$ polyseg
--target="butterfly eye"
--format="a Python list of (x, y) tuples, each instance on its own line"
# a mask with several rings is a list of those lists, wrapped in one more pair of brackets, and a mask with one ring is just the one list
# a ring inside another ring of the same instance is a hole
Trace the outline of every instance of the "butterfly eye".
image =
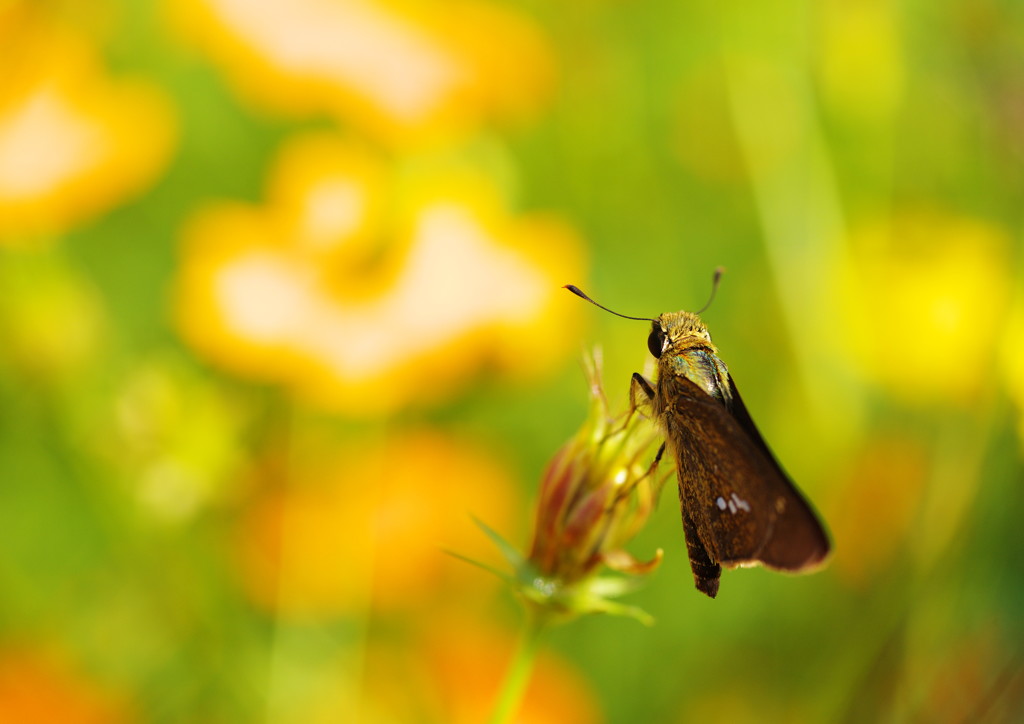
[(648, 339), (648, 349), (655, 358), (660, 358), (664, 348), (665, 336), (659, 324), (654, 323)]

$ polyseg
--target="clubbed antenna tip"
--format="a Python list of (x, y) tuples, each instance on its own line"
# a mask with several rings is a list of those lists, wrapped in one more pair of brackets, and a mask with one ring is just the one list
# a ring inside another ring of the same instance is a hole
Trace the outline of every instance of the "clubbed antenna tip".
[(608, 312), (620, 317), (632, 320), (643, 321), (657, 321), (651, 318), (634, 317), (621, 314), (610, 309), (596, 302), (575, 285), (567, 284), (562, 287), (566, 289), (594, 305)]

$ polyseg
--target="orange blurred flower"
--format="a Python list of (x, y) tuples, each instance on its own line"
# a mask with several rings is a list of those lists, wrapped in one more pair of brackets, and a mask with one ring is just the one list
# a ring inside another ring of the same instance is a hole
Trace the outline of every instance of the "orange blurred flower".
[(70, 667), (53, 656), (31, 651), (7, 649), (0, 652), (0, 721), (12, 723), (53, 724), (113, 724), (130, 720), (125, 702), (122, 697), (81, 676)]
[(489, 116), (522, 116), (534, 112), (548, 94), (552, 73), (551, 51), (536, 25), (520, 13), (491, 3), (468, 0), (438, 4), (386, 0), (187, 0), (168, 4), (182, 32), (219, 63), (243, 93), (275, 109), (306, 115), (325, 111), (380, 138), (399, 143), (467, 133)]
[(473, 514), (497, 521), (503, 527), (515, 519), (516, 499), (513, 485), (504, 469), (487, 454), (434, 432), (403, 434), (377, 443), (350, 445), (330, 458), (315, 455), (295, 473), (295, 480), (261, 494), (242, 518), (238, 541), (244, 584), (256, 602), (285, 616), (323, 618), (364, 611), (369, 604), (380, 609), (406, 609), (427, 606), (439, 593), (449, 599), (481, 589), (482, 575), (444, 553), (445, 548), (485, 553), (486, 547), (472, 523)]
[(384, 414), (414, 403), (444, 399), (487, 363), (516, 376), (545, 370), (566, 353), (567, 329), (576, 313), (556, 295), (560, 280), (580, 276), (579, 243), (567, 226), (548, 218), (509, 218), (490, 180), (476, 172), (430, 170), (404, 173), (388, 167), (377, 157), (330, 134), (296, 138), (284, 148), (269, 181), (270, 197), (264, 208), (225, 203), (206, 209), (187, 228), (177, 300), (180, 329), (196, 348), (225, 367), (255, 379), (281, 382), (320, 405), (354, 415)]
[[(472, 724), (488, 721), (514, 640), (512, 635), (476, 618), (452, 612), (423, 621), (423, 627), (413, 633), (410, 641), (373, 639), (361, 653), (361, 659), (357, 665), (344, 655), (321, 661), (302, 679), (304, 692), (294, 704), (294, 720), (313, 724), (356, 721), (368, 724), (407, 722), (447, 724)], [(514, 721), (520, 724), (595, 724), (603, 720), (593, 690), (570, 663), (551, 652), (541, 652)]]
[(842, 475), (834, 491), (827, 515), (835, 541), (834, 568), (839, 576), (852, 585), (862, 587), (870, 585), (905, 548), (905, 543), (924, 503), (929, 475), (928, 453), (920, 444), (908, 439), (891, 436), (871, 440), (858, 453), (854, 462)]
[[(444, 627), (436, 627), (426, 650), (427, 659), (436, 679), (440, 715), (437, 720), (459, 724), (485, 721), (492, 710), (514, 641), (509, 635), (477, 626), (466, 626), (462, 620), (454, 620)], [(584, 724), (603, 720), (595, 704), (595, 694), (581, 677), (565, 662), (550, 652), (544, 651), (539, 654), (514, 721), (520, 724)]]
[[(932, 628), (922, 633), (916, 647), (912, 647), (906, 665), (906, 681), (919, 682), (916, 687), (895, 687), (902, 694), (897, 703), (906, 713), (893, 719), (950, 724), (961, 722), (1018, 722), (1024, 707), (1024, 682), (1021, 677), (1020, 648), (1014, 634), (994, 618), (987, 618), (951, 640), (946, 637), (936, 637)], [(958, 630), (965, 626), (962, 619), (949, 617), (945, 631)]]
[(27, 237), (57, 234), (100, 214), (145, 190), (165, 168), (172, 148), (175, 131), (174, 113), (165, 95), (151, 84), (141, 80), (111, 79), (101, 67), (96, 51), (84, 37), (47, 27), (27, 13), (15, 13), (0, 29), (0, 171), (0, 242), (15, 243)]
[(847, 324), (834, 327), (844, 335), (835, 341), (858, 366), (862, 374), (880, 384), (896, 396), (912, 402), (945, 401), (967, 404), (992, 385), (992, 373), (997, 339), (1009, 299), (1008, 240), (999, 228), (979, 220), (939, 213), (905, 213), (892, 219), (860, 227), (850, 238), (850, 262), (840, 269), (839, 291)]

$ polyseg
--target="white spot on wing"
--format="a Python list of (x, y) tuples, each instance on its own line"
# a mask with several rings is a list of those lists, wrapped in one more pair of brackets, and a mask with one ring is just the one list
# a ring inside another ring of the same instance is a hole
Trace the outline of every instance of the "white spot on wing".
[(733, 492), (730, 497), (735, 504), (737, 508), (744, 510), (746, 512), (750, 512), (751, 508), (748, 502), (740, 498)]
[(750, 512), (751, 508), (750, 504), (745, 500), (741, 498), (735, 493), (730, 493), (729, 499), (719, 496), (715, 499), (715, 503), (719, 510), (723, 511), (727, 510), (734, 515), (739, 511)]

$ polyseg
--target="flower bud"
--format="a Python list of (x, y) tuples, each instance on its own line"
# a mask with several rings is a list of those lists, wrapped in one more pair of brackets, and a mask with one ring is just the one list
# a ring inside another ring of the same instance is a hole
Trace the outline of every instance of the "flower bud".
[[(558, 450), (546, 469), (540, 487), (534, 532), (527, 563), (536, 574), (523, 594), (536, 605), (558, 609), (568, 614), (619, 609), (603, 598), (634, 587), (628, 579), (601, 579), (596, 576), (602, 565), (627, 574), (647, 574), (661, 562), (661, 550), (647, 563), (637, 560), (623, 548), (647, 522), (664, 478), (656, 475), (659, 433), (653, 423), (634, 410), (611, 417), (598, 378), (597, 359), (590, 360), (586, 370), (591, 384), (591, 408), (589, 417), (577, 434)], [(618, 612), (639, 616), (641, 612), (623, 607)]]

